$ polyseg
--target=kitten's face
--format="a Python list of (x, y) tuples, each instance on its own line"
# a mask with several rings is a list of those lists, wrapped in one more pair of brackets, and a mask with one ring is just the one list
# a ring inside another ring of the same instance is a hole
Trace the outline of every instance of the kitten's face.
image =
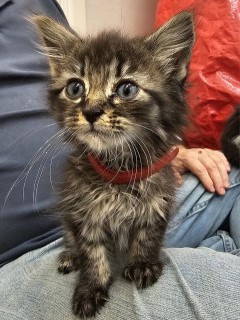
[[(84, 143), (93, 151), (101, 152), (121, 146), (130, 146), (140, 141), (145, 144), (156, 142), (165, 149), (176, 142), (176, 136), (180, 134), (186, 115), (186, 109), (182, 94), (183, 90), (183, 82), (187, 73), (187, 66), (193, 41), (192, 19), (188, 13), (174, 21), (164, 30), (160, 30), (148, 38), (140, 38), (128, 39), (115, 32), (103, 33), (94, 38), (82, 39), (46, 17), (37, 17), (36, 21), (42, 35), (49, 56), (52, 78), (49, 95), (51, 110), (75, 143)], [(181, 28), (178, 35), (179, 39), (175, 38), (178, 27)]]
[(139, 43), (130, 43), (116, 33), (111, 34), (104, 34), (100, 37), (77, 44), (72, 54), (72, 64), (69, 59), (53, 78), (51, 93), (51, 105), (56, 105), (55, 109), (58, 116), (66, 128), (71, 131), (76, 139), (89, 145), (91, 149), (100, 151), (111, 148), (115, 148), (117, 144), (122, 144), (149, 135), (149, 130), (158, 130), (163, 139), (165, 138), (161, 122), (161, 111), (148, 90), (161, 92), (163, 98), (167, 99), (164, 90), (163, 75), (153, 67), (152, 57), (144, 57), (139, 49)]

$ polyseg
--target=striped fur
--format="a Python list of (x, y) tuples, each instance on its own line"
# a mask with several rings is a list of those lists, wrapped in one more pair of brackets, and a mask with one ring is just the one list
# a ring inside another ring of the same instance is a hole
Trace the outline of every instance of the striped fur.
[[(187, 109), (184, 99), (184, 84), (194, 38), (192, 16), (186, 12), (178, 15), (149, 37), (138, 37), (130, 39), (117, 32), (104, 32), (97, 36), (84, 39), (45, 16), (35, 16), (34, 21), (40, 34), (45, 52), (49, 59), (52, 78), (49, 89), (49, 98), (50, 110), (65, 131), (65, 139), (71, 143), (74, 150), (69, 159), (58, 205), (65, 232), (65, 249), (59, 257), (59, 271), (65, 273), (81, 269), (73, 297), (73, 312), (83, 318), (94, 316), (103, 305), (108, 298), (108, 290), (112, 280), (112, 259), (116, 251), (124, 252), (128, 258), (128, 263), (123, 272), (123, 276), (130, 281), (134, 281), (137, 287), (143, 288), (153, 284), (159, 277), (163, 267), (159, 257), (167, 224), (171, 215), (174, 202), (175, 182), (171, 166), (167, 166), (160, 172), (138, 182), (132, 181), (127, 185), (116, 185), (102, 180), (87, 161), (87, 152), (95, 152), (107, 166), (115, 170), (129, 170), (150, 165), (179, 142), (186, 121)], [(68, 83), (75, 79), (79, 80), (85, 91), (79, 98), (71, 99), (68, 93)], [(125, 82), (135, 85), (138, 91), (131, 99), (123, 99), (120, 95), (118, 89)], [(102, 113), (92, 123), (85, 114)]]

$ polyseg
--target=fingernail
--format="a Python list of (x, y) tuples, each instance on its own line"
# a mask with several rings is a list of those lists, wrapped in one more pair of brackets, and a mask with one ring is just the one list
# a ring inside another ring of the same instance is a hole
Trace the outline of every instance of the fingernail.
[(229, 186), (229, 181), (226, 180), (224, 183), (225, 188), (229, 188), (230, 184)]
[(214, 193), (215, 191), (215, 190), (214, 186), (211, 186), (210, 189), (210, 191)]
[(225, 188), (220, 188), (220, 192), (218, 192), (222, 195), (226, 194), (225, 193)]

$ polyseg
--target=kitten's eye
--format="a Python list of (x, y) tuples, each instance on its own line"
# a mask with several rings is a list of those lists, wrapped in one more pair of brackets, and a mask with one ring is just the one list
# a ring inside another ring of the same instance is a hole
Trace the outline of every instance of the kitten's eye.
[(66, 86), (65, 91), (68, 97), (71, 99), (75, 100), (81, 97), (85, 91), (84, 83), (79, 80), (73, 80)]
[(118, 86), (116, 91), (119, 97), (125, 100), (131, 99), (135, 97), (138, 93), (139, 89), (138, 86), (131, 82), (124, 82)]

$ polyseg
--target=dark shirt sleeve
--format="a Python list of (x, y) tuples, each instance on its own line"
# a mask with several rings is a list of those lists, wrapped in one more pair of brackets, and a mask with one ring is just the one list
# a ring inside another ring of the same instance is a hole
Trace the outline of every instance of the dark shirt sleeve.
[(60, 138), (60, 132), (57, 125), (48, 113), (46, 90), (48, 84), (49, 70), (46, 58), (35, 45), (38, 41), (34, 28), (26, 19), (32, 12), (45, 14), (67, 25), (66, 18), (56, 1), (50, 0), (0, 0), (0, 266), (14, 259), (28, 251), (38, 248), (61, 236), (61, 231), (56, 213), (50, 210), (56, 198), (56, 189), (61, 177), (61, 170), (66, 157), (67, 151)]

